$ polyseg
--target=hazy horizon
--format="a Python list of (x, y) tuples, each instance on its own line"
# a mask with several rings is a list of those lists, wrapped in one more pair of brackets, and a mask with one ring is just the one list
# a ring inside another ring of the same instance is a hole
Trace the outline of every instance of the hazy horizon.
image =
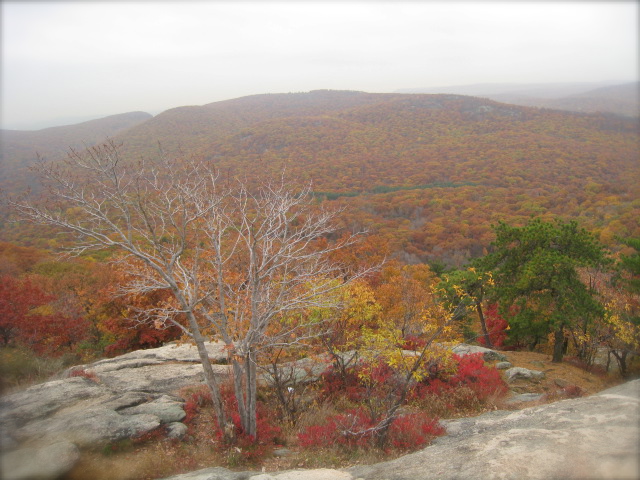
[(179, 106), (205, 104), (254, 94), (295, 92), (322, 89), (391, 92), (403, 89), (485, 84), (622, 83), (638, 81), (638, 6), (636, 2), (509, 3), (503, 2), (388, 2), (384, 1), (334, 2), (202, 2), (24, 3), (2, 2), (2, 129), (34, 129), (80, 121), (133, 111), (143, 111), (153, 114)]

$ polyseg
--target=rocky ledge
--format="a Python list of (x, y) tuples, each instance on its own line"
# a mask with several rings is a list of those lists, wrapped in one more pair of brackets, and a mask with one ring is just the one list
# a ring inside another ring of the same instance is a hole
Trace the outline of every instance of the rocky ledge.
[(551, 480), (616, 479), (640, 479), (640, 380), (635, 380), (588, 397), (560, 401), (555, 403), (516, 411), (495, 411), (476, 417), (444, 422), (448, 433), (423, 450), (387, 462), (341, 470), (316, 469), (272, 473), (232, 472), (218, 467), (170, 477), (163, 480), (445, 480), (490, 479), (513, 480), (530, 479)]
[[(572, 478), (637, 478), (640, 439), (638, 434), (640, 379), (583, 399), (564, 401), (513, 412), (506, 411), (494, 412), (473, 418), (446, 422), (448, 434), (424, 450), (389, 462), (339, 471), (326, 469), (262, 474), (255, 472), (232, 472), (220, 467), (171, 478), (187, 480), (231, 480), (358, 479), (373, 480), (377, 479)], [(183, 399), (175, 394), (182, 388), (203, 383), (203, 372), (194, 346), (171, 344), (160, 348), (138, 351), (70, 369), (59, 378), (0, 398), (0, 436), (2, 452), (0, 479), (56, 479), (71, 469), (80, 457), (80, 449), (142, 435), (166, 424), (169, 435), (179, 436), (187, 429), (180, 421), (184, 418)], [(308, 382), (326, 367), (321, 359), (307, 359), (290, 367)], [(221, 343), (206, 346), (218, 375), (226, 375), (230, 368), (223, 363), (227, 355)], [(487, 361), (505, 361), (503, 354), (479, 347), (458, 344), (453, 350), (460, 355), (482, 352)], [(542, 373), (515, 367), (505, 371), (505, 378), (534, 378)]]

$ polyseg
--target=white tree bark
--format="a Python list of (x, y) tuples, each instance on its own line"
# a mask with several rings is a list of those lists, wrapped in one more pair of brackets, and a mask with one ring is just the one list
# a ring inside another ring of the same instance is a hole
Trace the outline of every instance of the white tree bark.
[[(271, 346), (296, 343), (314, 333), (315, 324), (304, 317), (305, 309), (333, 307), (338, 301), (337, 291), (347, 282), (368, 272), (355, 272), (345, 279), (343, 267), (330, 261), (330, 253), (354, 243), (355, 235), (330, 244), (326, 239), (335, 232), (334, 221), (338, 212), (325, 210), (314, 203), (309, 187), (296, 194), (282, 181), (252, 189), (241, 183), (222, 187), (213, 169), (205, 163), (192, 160), (172, 161), (162, 156), (157, 162), (130, 162), (120, 158), (117, 144), (110, 142), (83, 152), (72, 151), (65, 165), (40, 164), (38, 170), (50, 191), (43, 203), (24, 198), (10, 202), (23, 219), (60, 228), (76, 237), (70, 252), (78, 254), (90, 249), (112, 248), (121, 255), (120, 260), (129, 264), (133, 279), (122, 290), (139, 293), (168, 289), (173, 295), (174, 302), (143, 313), (143, 319), (178, 325), (197, 345), (219, 424), (225, 433), (233, 431), (205, 347), (206, 337), (215, 337), (226, 342), (233, 368), (235, 394), (244, 434), (257, 438), (256, 421), (257, 362), (261, 351)], [(297, 321), (283, 321), (296, 314)]]

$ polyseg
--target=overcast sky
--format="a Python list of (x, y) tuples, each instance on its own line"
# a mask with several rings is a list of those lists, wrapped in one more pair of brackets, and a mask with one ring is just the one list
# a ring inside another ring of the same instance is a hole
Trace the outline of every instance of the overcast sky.
[(154, 113), (177, 106), (196, 105), (253, 94), (307, 91), (315, 89), (345, 89), (384, 93), (404, 88), (497, 82), (504, 83), (635, 81), (638, 77), (638, 2), (444, 2), (430, 1), (396, 2), (386, 1), (332, 2), (212, 1), (186, 2), (2, 2), (2, 123), (4, 128), (23, 128), (60, 118), (99, 116), (140, 110)]

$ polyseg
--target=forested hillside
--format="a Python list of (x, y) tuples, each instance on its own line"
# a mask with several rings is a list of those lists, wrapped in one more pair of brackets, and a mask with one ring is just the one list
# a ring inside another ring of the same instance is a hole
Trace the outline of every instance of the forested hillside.
[[(484, 252), (492, 239), (490, 225), (500, 220), (521, 223), (530, 217), (576, 219), (609, 246), (615, 246), (617, 236), (637, 236), (640, 232), (637, 220), (640, 216), (639, 185), (640, 174), (638, 124), (633, 120), (610, 116), (579, 114), (509, 105), (479, 98), (451, 95), (373, 94), (343, 91), (316, 91), (308, 93), (259, 95), (194, 107), (182, 107), (169, 110), (116, 136), (126, 158), (155, 157), (161, 149), (169, 155), (196, 156), (214, 163), (224, 177), (253, 179), (284, 174), (300, 185), (311, 181), (318, 197), (347, 207), (343, 219), (346, 229), (367, 229), (382, 236), (404, 261), (441, 262), (456, 266)], [(37, 231), (6, 224), (3, 239), (38, 245)]]
[(48, 160), (64, 158), (70, 148), (79, 149), (90, 147), (151, 118), (150, 114), (143, 112), (129, 112), (72, 125), (47, 128), (35, 131), (9, 130), (1, 130), (2, 147), (0, 151), (0, 188), (7, 189), (13, 192), (17, 192), (27, 184), (34, 185), (33, 178), (29, 173), (27, 167), (33, 164), (39, 155)]

